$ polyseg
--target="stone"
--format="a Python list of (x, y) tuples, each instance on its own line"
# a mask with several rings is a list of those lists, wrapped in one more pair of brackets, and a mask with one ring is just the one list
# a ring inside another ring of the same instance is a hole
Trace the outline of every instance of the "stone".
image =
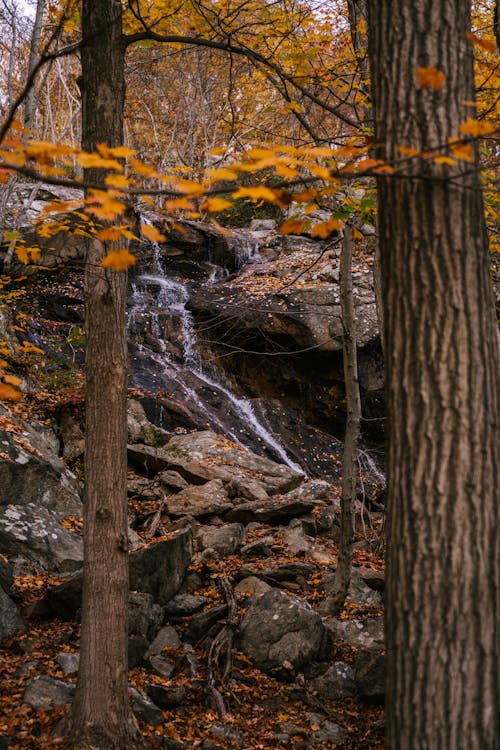
[(127, 402), (127, 419), (128, 443), (141, 443), (151, 446), (160, 446), (164, 444), (168, 441), (168, 433), (152, 424), (147, 417), (141, 402), (131, 398)]
[(313, 546), (313, 539), (308, 539), (304, 531), (302, 523), (299, 519), (294, 519), (283, 532), (283, 539), (291, 554), (297, 556), (303, 556), (310, 552)]
[(271, 536), (265, 536), (243, 546), (240, 551), (241, 557), (245, 559), (266, 558), (272, 556), (272, 546), (274, 543), (274, 538)]
[(2, 586), (7, 593), (13, 584), (14, 576), (14, 570), (12, 566), (8, 563), (6, 559), (0, 555), (0, 586)]
[(250, 575), (256, 575), (261, 578), (266, 579), (272, 582), (282, 582), (286, 581), (299, 582), (303, 583), (316, 572), (316, 567), (313, 563), (297, 562), (290, 562), (264, 567), (257, 567), (249, 565), (241, 567), (237, 574), (240, 578)]
[(238, 647), (256, 666), (265, 671), (276, 670), (286, 671), (297, 670), (320, 658), (324, 652), (327, 644), (326, 632), (320, 616), (304, 601), (287, 595), (281, 591), (272, 589), (253, 601), (241, 621), (238, 640)]
[[(192, 536), (190, 528), (184, 528), (169, 538), (131, 552), (129, 558), (130, 589), (151, 594), (155, 603), (162, 605), (167, 603), (179, 590), (192, 557)], [(32, 607), (32, 613), (42, 617), (55, 616), (64, 620), (72, 619), (81, 606), (82, 578), (82, 571), (80, 570), (60, 585), (48, 587), (45, 596)]]
[(0, 506), (0, 548), (9, 555), (29, 561), (49, 573), (65, 573), (72, 572), (80, 568), (83, 562), (83, 539), (63, 526), (54, 512), (42, 506), (30, 502), (22, 505), (14, 505)]
[(128, 692), (131, 699), (132, 710), (146, 725), (157, 726), (163, 724), (163, 711), (143, 692), (138, 690), (133, 686), (129, 685)]
[(63, 672), (68, 676), (77, 674), (79, 669), (80, 653), (62, 652), (57, 656), (57, 661)]
[[(382, 597), (380, 593), (367, 585), (356, 568), (351, 569), (351, 578), (346, 601), (355, 603), (361, 606), (369, 606), (380, 607), (382, 604)], [(321, 584), (321, 589), (328, 592), (333, 591), (335, 584), (335, 572), (331, 571), (326, 573), (323, 577)], [(329, 613), (325, 605), (324, 613)]]
[(386, 654), (379, 650), (360, 649), (355, 653), (354, 662), (354, 667), (356, 683), (359, 695), (363, 698), (374, 700), (383, 700), (385, 696), (386, 676)]
[(196, 532), (196, 538), (198, 549), (212, 548), (222, 556), (231, 555), (235, 553), (244, 536), (244, 525), (237, 523), (225, 524), (219, 527), (205, 526), (199, 527)]
[(70, 411), (64, 411), (59, 420), (59, 429), (61, 437), (62, 449), (62, 454), (65, 459), (74, 459), (84, 454), (85, 448), (85, 439), (81, 424)]
[(357, 619), (341, 620), (334, 618), (324, 618), (324, 626), (329, 630), (334, 639), (342, 639), (354, 648), (375, 649), (384, 649), (384, 625), (383, 616), (362, 621)]
[(182, 490), (172, 497), (168, 499), (167, 505), (169, 514), (176, 515), (205, 516), (211, 514), (219, 514), (231, 508), (233, 504), (230, 502), (221, 479), (214, 479), (201, 486), (191, 486)]
[(133, 634), (143, 636), (148, 641), (153, 640), (163, 620), (163, 608), (159, 605), (154, 603), (152, 595), (144, 592), (133, 591), (129, 593), (128, 606), (128, 629), (129, 635)]
[(129, 498), (138, 499), (142, 501), (160, 501), (165, 499), (167, 493), (165, 487), (161, 485), (157, 478), (152, 480), (145, 477), (139, 476), (127, 480), (127, 493)]
[(205, 596), (186, 593), (179, 593), (165, 606), (165, 616), (167, 620), (180, 618), (194, 614), (200, 611), (208, 601)]
[(249, 576), (240, 581), (234, 588), (234, 593), (237, 595), (242, 595), (256, 598), (263, 595), (272, 588), (266, 582), (255, 576)]
[(167, 470), (159, 473), (158, 478), (162, 486), (166, 487), (169, 491), (177, 492), (188, 487), (188, 482), (183, 478), (179, 472), (171, 470)]
[(41, 710), (48, 711), (60, 705), (72, 703), (74, 694), (75, 686), (60, 680), (52, 678), (46, 675), (39, 675), (32, 678), (27, 681), (23, 699), (24, 703), (29, 705), (36, 710)]
[(190, 621), (184, 637), (188, 643), (196, 644), (206, 635), (212, 632), (212, 628), (220, 629), (224, 620), (227, 615), (228, 609), (227, 605), (218, 605), (196, 615), (194, 615)]
[(307, 513), (315, 507), (317, 501), (311, 500), (304, 500), (286, 495), (274, 497), (265, 502), (257, 501), (251, 501), (237, 505), (226, 514), (225, 518), (230, 521), (237, 521), (244, 524), (255, 522), (275, 525), (280, 524), (287, 523), (292, 519), (296, 517)]
[(308, 682), (308, 687), (312, 692), (320, 697), (335, 701), (343, 700), (345, 698), (355, 695), (356, 691), (355, 673), (352, 667), (343, 662), (334, 662), (327, 667), (326, 671)]
[(161, 654), (164, 649), (178, 649), (181, 645), (181, 641), (177, 632), (172, 626), (166, 625), (159, 630), (151, 644), (146, 654), (146, 658)]
[(145, 688), (147, 695), (155, 704), (163, 709), (169, 709), (180, 705), (184, 702), (186, 694), (186, 688), (182, 685), (174, 685), (170, 686), (159, 684), (148, 684)]
[(174, 662), (167, 659), (159, 655), (152, 655), (147, 659), (153, 671), (159, 676), (165, 679), (170, 679), (175, 670), (175, 666)]
[(26, 626), (20, 614), (16, 605), (4, 590), (2, 586), (0, 586), (0, 641), (8, 638), (16, 632), (20, 630), (25, 630)]
[(132, 633), (128, 638), (128, 668), (131, 669), (141, 668), (143, 667), (149, 645), (148, 639), (143, 635)]
[(383, 592), (385, 587), (385, 577), (384, 572), (376, 569), (362, 566), (356, 569), (363, 581), (371, 588), (377, 591)]
[(224, 741), (224, 747), (233, 747), (242, 748), (244, 743), (243, 734), (239, 731), (228, 725), (213, 725), (210, 729), (210, 733), (219, 739)]

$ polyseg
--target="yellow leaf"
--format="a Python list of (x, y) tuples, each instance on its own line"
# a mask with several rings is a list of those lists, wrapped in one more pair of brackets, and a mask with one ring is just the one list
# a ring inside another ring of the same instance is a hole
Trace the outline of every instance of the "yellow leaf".
[(191, 180), (184, 179), (180, 180), (176, 180), (174, 187), (178, 192), (194, 196), (201, 195), (205, 193), (205, 189), (198, 183)]
[(301, 219), (288, 219), (282, 224), (280, 228), (280, 232), (285, 235), (293, 234), (300, 235), (304, 229), (306, 225), (306, 221)]
[(433, 158), (434, 162), (438, 164), (445, 164), (453, 166), (457, 163), (456, 162), (453, 158), (444, 155), (440, 155)]
[(330, 170), (323, 166), (315, 164), (310, 166), (310, 171), (317, 176), (325, 180), (329, 180), (330, 176)]
[(420, 153), (418, 150), (411, 148), (403, 146), (398, 146), (398, 151), (402, 154), (406, 156), (412, 157), (416, 156)]
[(216, 212), (225, 210), (232, 207), (231, 202), (223, 198), (217, 197), (212, 198), (206, 198), (201, 207), (202, 210), (210, 212)]
[(113, 226), (107, 227), (97, 232), (97, 236), (100, 240), (105, 241), (115, 241), (122, 237), (129, 239), (138, 239), (133, 233), (128, 230), (126, 226), (115, 225)]
[(16, 388), (11, 385), (4, 383), (0, 383), (0, 400), (7, 401), (19, 401), (24, 398), (24, 394)]
[(220, 168), (216, 169), (209, 169), (205, 172), (212, 182), (215, 182), (221, 180), (235, 180), (237, 177), (237, 172), (231, 169), (227, 168)]
[(460, 133), (474, 137), (482, 136), (491, 133), (496, 130), (496, 126), (491, 123), (476, 120), (472, 118), (468, 118), (466, 122), (462, 123), (459, 127)]
[(77, 154), (76, 159), (84, 168), (92, 168), (113, 169), (119, 171), (123, 171), (123, 167), (118, 161), (110, 159), (105, 159), (97, 154), (85, 153)]
[(135, 265), (136, 259), (134, 255), (126, 248), (123, 248), (115, 251), (110, 251), (102, 261), (102, 265), (103, 267), (112, 269), (116, 271), (124, 271), (127, 267)]
[(129, 157), (134, 155), (136, 152), (128, 147), (122, 146), (111, 148), (108, 147), (104, 144), (98, 144), (97, 149), (101, 155), (107, 158), (113, 157), (120, 159)]
[(352, 233), (353, 239), (363, 239), (363, 235), (359, 230), (354, 227), (353, 226)]
[(274, 191), (265, 186), (257, 186), (253, 187), (241, 187), (232, 194), (235, 199), (247, 197), (255, 201), (260, 199), (275, 203), (277, 202), (277, 197)]
[(333, 231), (339, 231), (342, 227), (342, 223), (337, 219), (331, 219), (331, 220), (317, 224), (311, 231), (311, 237), (316, 237), (325, 238), (329, 236)]
[(446, 77), (444, 72), (440, 71), (431, 65), (430, 67), (421, 67), (416, 70), (416, 74), (419, 88), (431, 87), (437, 90), (442, 89)]
[(129, 166), (138, 174), (143, 176), (156, 177), (158, 176), (156, 169), (152, 166), (145, 164), (140, 161), (136, 159), (129, 159)]
[(284, 112), (289, 112), (300, 113), (304, 112), (304, 107), (297, 102), (295, 102), (291, 101), (286, 104), (283, 109)]
[(493, 41), (487, 40), (474, 34), (470, 32), (465, 33), (473, 45), (478, 46), (483, 49), (489, 52), (496, 52), (496, 43)]
[(472, 148), (470, 144), (464, 143), (460, 141), (450, 141), (450, 149), (452, 153), (455, 158), (463, 161), (472, 162), (474, 161), (474, 153)]
[(105, 179), (105, 183), (113, 187), (121, 188), (125, 188), (129, 186), (129, 181), (124, 175), (120, 174), (108, 174)]
[(6, 375), (4, 378), (4, 382), (14, 386), (18, 386), (22, 383), (21, 379), (15, 376), (11, 375)]
[(166, 200), (164, 204), (165, 210), (169, 211), (177, 209), (190, 210), (194, 210), (195, 208), (194, 204), (187, 198), (183, 197), (172, 200)]
[(145, 223), (141, 223), (140, 227), (142, 235), (148, 239), (153, 242), (164, 242), (166, 238), (163, 234), (156, 229), (153, 225)]

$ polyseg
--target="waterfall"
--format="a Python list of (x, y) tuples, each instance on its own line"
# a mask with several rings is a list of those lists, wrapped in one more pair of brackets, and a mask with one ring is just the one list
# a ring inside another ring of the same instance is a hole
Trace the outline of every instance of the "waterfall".
[[(160, 246), (152, 244), (151, 269), (135, 278), (132, 283), (131, 303), (128, 315), (129, 334), (140, 357), (147, 358), (146, 367), (151, 367), (151, 379), (157, 378), (159, 383), (174, 382), (185, 404), (192, 407), (216, 429), (225, 433), (241, 446), (249, 447), (245, 435), (251, 434), (256, 442), (269, 450), (284, 463), (298, 471), (302, 471), (301, 467), (291, 460), (277, 438), (257, 415), (250, 401), (235, 394), (231, 385), (222, 370), (211, 362), (203, 361), (198, 348), (193, 316), (187, 308), (189, 293), (187, 285), (177, 279), (169, 277), (163, 269)], [(241, 264), (256, 257), (258, 250), (256, 243), (244, 233), (239, 233), (249, 241), (240, 244), (243, 248), (236, 261)], [(220, 415), (202, 396), (204, 391), (219, 400), (231, 425), (231, 430)]]

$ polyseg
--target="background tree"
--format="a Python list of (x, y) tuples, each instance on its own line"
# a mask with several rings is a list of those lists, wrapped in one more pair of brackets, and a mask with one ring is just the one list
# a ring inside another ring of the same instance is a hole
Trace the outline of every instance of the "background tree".
[[(500, 562), (499, 409), (498, 353), (477, 148), (471, 143), (454, 142), (444, 159), (410, 159), (399, 168), (397, 178), (378, 177), (379, 225), (384, 301), (388, 412), (388, 522), (386, 627), (388, 656), (387, 743), (390, 748), (447, 748), (489, 750), (499, 747)], [(385, 0), (368, 4), (370, 61), (372, 71), (376, 142), (380, 157), (390, 163), (397, 162), (401, 147), (425, 154), (441, 152), (451, 140), (475, 129), (463, 123), (475, 118), (472, 49), (467, 36), (470, 26), (470, 5), (462, 0)]]

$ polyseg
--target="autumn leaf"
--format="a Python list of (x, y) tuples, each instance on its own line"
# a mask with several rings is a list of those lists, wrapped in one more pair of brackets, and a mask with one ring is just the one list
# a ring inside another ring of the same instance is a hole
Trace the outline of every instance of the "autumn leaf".
[(141, 234), (152, 242), (164, 242), (166, 238), (158, 229), (151, 224), (145, 223), (141, 223), (140, 227), (141, 231)]
[(76, 154), (76, 159), (82, 167), (87, 168), (113, 169), (119, 171), (123, 171), (123, 167), (118, 161), (111, 159), (106, 159), (96, 154), (84, 153)]
[(326, 222), (321, 222), (314, 226), (311, 232), (311, 237), (318, 237), (323, 239), (329, 236), (333, 231), (337, 231), (341, 230), (342, 226), (342, 222), (337, 219), (332, 219)]
[(115, 251), (110, 251), (102, 261), (102, 266), (116, 271), (124, 271), (127, 267), (135, 265), (137, 259), (126, 247)]
[(134, 156), (136, 152), (128, 147), (122, 146), (110, 148), (105, 144), (99, 143), (101, 144), (97, 144), (97, 149), (102, 156), (108, 158), (116, 158), (121, 159), (129, 157)]
[(108, 174), (105, 179), (105, 183), (113, 187), (120, 188), (125, 188), (129, 186), (129, 180), (124, 175), (120, 174)]
[(480, 137), (491, 133), (495, 131), (496, 127), (494, 124), (483, 121), (478, 121), (472, 118), (469, 118), (459, 126), (460, 133), (474, 137)]
[(130, 239), (138, 239), (135, 235), (124, 226), (116, 225), (108, 227), (101, 230), (96, 234), (98, 238), (103, 241), (115, 241), (123, 237)]
[(12, 385), (4, 382), (0, 384), (0, 400), (5, 401), (20, 401), (24, 398), (24, 394)]
[(408, 147), (402, 146), (398, 146), (398, 151), (402, 154), (409, 157), (413, 157), (419, 155), (420, 152), (416, 149)]
[(446, 77), (444, 72), (440, 71), (431, 65), (430, 67), (421, 67), (416, 70), (416, 74), (419, 88), (431, 87), (437, 90), (442, 89)]
[(452, 153), (455, 158), (463, 161), (472, 162), (474, 161), (474, 154), (472, 146), (470, 144), (459, 141), (450, 141), (450, 149)]
[(306, 225), (306, 221), (301, 219), (288, 219), (282, 224), (280, 228), (280, 232), (285, 235), (295, 234), (300, 235), (304, 229)]
[(181, 180), (176, 180), (175, 184), (175, 188), (178, 192), (189, 195), (195, 196), (204, 194), (205, 190), (200, 184), (191, 180), (183, 179)]
[(15, 376), (11, 375), (7, 375), (3, 378), (4, 382), (9, 384), (13, 386), (18, 386), (22, 383), (21, 379)]
[(206, 174), (210, 179), (211, 182), (214, 182), (223, 180), (227, 180), (234, 181), (237, 177), (237, 172), (231, 169), (227, 168), (207, 169)]
[(472, 43), (473, 45), (478, 46), (483, 49), (489, 52), (496, 52), (496, 44), (494, 41), (485, 39), (474, 34), (470, 32), (467, 32), (466, 35)]
[(248, 197), (254, 201), (261, 199), (269, 202), (276, 203), (277, 201), (277, 197), (274, 191), (265, 186), (256, 186), (254, 187), (241, 187), (232, 194), (235, 199)]
[(444, 164), (452, 166), (456, 165), (456, 161), (451, 157), (443, 155), (439, 155), (434, 157), (433, 161), (438, 164), (442, 165)]
[(210, 212), (216, 212), (225, 210), (232, 207), (231, 202), (223, 198), (217, 197), (212, 198), (208, 198), (202, 203), (201, 208), (202, 210)]

